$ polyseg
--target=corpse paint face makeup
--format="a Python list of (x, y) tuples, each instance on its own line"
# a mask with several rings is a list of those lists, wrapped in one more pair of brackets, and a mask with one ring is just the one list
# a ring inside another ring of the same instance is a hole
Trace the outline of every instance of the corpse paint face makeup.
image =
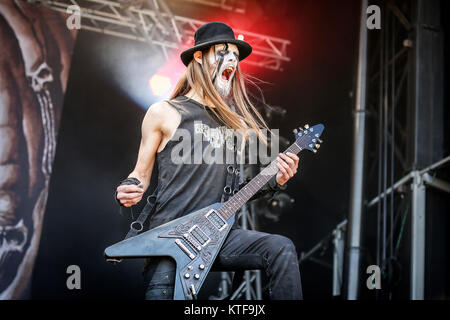
[(239, 52), (236, 46), (232, 44), (219, 44), (214, 46), (212, 50), (207, 54), (208, 61), (211, 66), (215, 66), (212, 73), (212, 81), (215, 88), (221, 96), (223, 98), (227, 98), (231, 91), (231, 84), (237, 67)]

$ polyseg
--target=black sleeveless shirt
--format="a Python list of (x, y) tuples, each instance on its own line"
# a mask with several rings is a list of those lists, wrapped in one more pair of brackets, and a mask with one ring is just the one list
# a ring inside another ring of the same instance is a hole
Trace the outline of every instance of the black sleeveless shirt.
[(163, 150), (157, 153), (155, 164), (158, 170), (158, 188), (155, 211), (150, 221), (150, 229), (174, 219), (198, 210), (216, 202), (220, 202), (226, 182), (227, 165), (231, 160), (230, 156), (235, 158), (235, 146), (232, 134), (233, 130), (229, 129), (217, 119), (212, 111), (207, 107), (194, 100), (188, 98), (183, 95), (167, 102), (178, 111), (181, 117), (180, 123), (174, 135), (165, 146)]

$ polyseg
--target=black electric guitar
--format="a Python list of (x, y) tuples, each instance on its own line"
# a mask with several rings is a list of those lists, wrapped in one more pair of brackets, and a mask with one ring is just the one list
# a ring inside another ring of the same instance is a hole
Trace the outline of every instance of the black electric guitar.
[[(235, 213), (262, 187), (277, 173), (278, 169), (275, 160), (263, 170), (225, 203), (216, 203), (204, 208), (117, 243), (105, 249), (105, 259), (141, 258), (155, 256), (170, 256), (176, 261), (176, 272), (174, 294), (174, 300), (190, 300), (196, 297), (219, 251), (235, 220)], [(320, 142), (320, 137), (325, 127), (321, 124), (311, 127), (307, 125), (296, 132), (296, 141), (283, 153), (290, 152), (296, 154), (303, 150), (308, 150), (316, 152)]]

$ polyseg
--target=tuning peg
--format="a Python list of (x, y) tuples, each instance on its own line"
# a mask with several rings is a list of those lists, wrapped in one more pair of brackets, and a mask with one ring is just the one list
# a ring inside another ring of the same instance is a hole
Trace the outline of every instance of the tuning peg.
[(303, 127), (299, 127), (299, 130), (302, 131), (304, 130)]
[(322, 143), (324, 142), (320, 139), (318, 139), (319, 144), (320, 143)]
[(312, 149), (312, 152), (317, 153), (317, 150), (316, 149)]
[(304, 129), (308, 129), (309, 127), (309, 125), (307, 123), (304, 127), (306, 128)]
[(317, 150), (318, 149), (320, 148), (320, 144), (316, 144), (315, 146)]
[(297, 128), (296, 130), (295, 128), (293, 131), (294, 134), (297, 134), (298, 132)]

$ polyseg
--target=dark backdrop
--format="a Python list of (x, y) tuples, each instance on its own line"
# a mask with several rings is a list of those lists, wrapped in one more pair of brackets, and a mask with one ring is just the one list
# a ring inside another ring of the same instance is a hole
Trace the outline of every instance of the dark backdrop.
[[(141, 50), (149, 50), (145, 44), (81, 30), (77, 39), (63, 112), (41, 243), (32, 281), (32, 296), (39, 299), (102, 298), (143, 299), (143, 286), (140, 272), (142, 261), (127, 261), (115, 266), (106, 263), (103, 257), (103, 248), (122, 239), (131, 220), (129, 208), (121, 216), (113, 197), (114, 187), (134, 169), (140, 138), (140, 125), (146, 111), (137, 105), (111, 81), (108, 65), (103, 62), (108, 49), (118, 45)], [(277, 10), (276, 1), (267, 1), (262, 14), (247, 28), (257, 33), (260, 25), (275, 26), (274, 35), (290, 39), (289, 54), (292, 60), (284, 66), (283, 72), (252, 69), (255, 75), (272, 84), (262, 85), (267, 102), (287, 109), (287, 117), (276, 121), (274, 127), (279, 127), (283, 136), (292, 139), (292, 129), (301, 125), (321, 123), (325, 125), (324, 142), (318, 154), (302, 154), (299, 173), (288, 184), (288, 193), (296, 200), (293, 208), (283, 214), (278, 223), (265, 223), (263, 230), (284, 235), (292, 239), (296, 245), (299, 254), (310, 249), (346, 217), (349, 200), (352, 118), (354, 78), (356, 66), (359, 19), (359, 1), (311, 1), (287, 2)], [(307, 261), (301, 268), (305, 299), (331, 299), (331, 270)], [(67, 290), (66, 285), (66, 268), (73, 264), (81, 266), (82, 290)], [(126, 61), (127, 56), (116, 57), (116, 62)], [(325, 255), (324, 259), (331, 263), (331, 256)]]

